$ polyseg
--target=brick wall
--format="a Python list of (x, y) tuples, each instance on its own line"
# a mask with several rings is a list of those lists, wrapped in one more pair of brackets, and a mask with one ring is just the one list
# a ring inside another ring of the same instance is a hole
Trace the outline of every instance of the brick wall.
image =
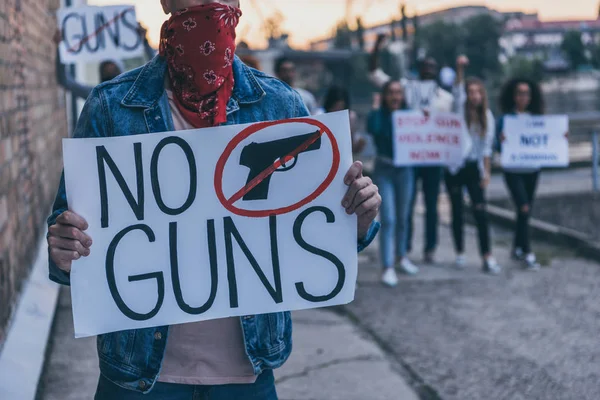
[(57, 88), (54, 69), (55, 61), (55, 48), (51, 38), (56, 28), (55, 11), (59, 5), (59, 0), (0, 0), (0, 347), (3, 342), (5, 331), (22, 283), (27, 276), (44, 230), (43, 222), (49, 211), (55, 192), (61, 167), (61, 138), (67, 134), (67, 128), (64, 95)]

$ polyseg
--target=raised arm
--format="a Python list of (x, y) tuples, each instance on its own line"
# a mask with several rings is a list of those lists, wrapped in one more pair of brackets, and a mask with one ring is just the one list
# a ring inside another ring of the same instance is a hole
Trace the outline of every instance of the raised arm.
[(387, 36), (384, 34), (379, 34), (377, 38), (376, 43), (372, 52), (370, 56), (369, 63), (369, 80), (376, 86), (380, 88), (384, 86), (391, 78), (391, 77), (384, 72), (379, 66), (379, 57), (385, 41)]
[(456, 67), (456, 75), (455, 82), (453, 88), (453, 95), (454, 99), (453, 108), (453, 112), (462, 114), (464, 110), (464, 106), (466, 102), (467, 98), (466, 90), (465, 85), (465, 69), (469, 62), (468, 57), (462, 55), (457, 58)]
[(150, 44), (148, 40), (147, 33), (147, 29), (142, 25), (138, 23), (138, 26), (137, 31), (143, 42), (145, 55), (147, 59), (147, 60), (151, 60), (157, 53), (157, 52)]
[(58, 51), (58, 46), (62, 39), (61, 31), (57, 31), (54, 37), (54, 41), (57, 46), (55, 66), (56, 70), (56, 78), (59, 85), (76, 97), (86, 100), (89, 96), (93, 88), (93, 86), (86, 85), (78, 83), (68, 71), (66, 65), (61, 63), (59, 49)]

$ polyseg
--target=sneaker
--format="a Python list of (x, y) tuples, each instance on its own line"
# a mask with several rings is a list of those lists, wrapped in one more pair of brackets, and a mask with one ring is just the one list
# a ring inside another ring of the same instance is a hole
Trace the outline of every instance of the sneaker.
[(494, 275), (498, 275), (502, 272), (502, 268), (501, 267), (493, 257), (488, 257), (484, 262), (483, 268), (484, 272)]
[(419, 273), (419, 268), (411, 262), (408, 258), (404, 258), (400, 263), (399, 267), (401, 271), (405, 274), (410, 275), (415, 275)]
[(384, 285), (389, 287), (393, 287), (397, 286), (398, 282), (399, 282), (398, 277), (394, 269), (395, 268), (386, 268), (381, 280)]
[(512, 253), (512, 256), (513, 260), (519, 261), (523, 261), (525, 259), (525, 255), (522, 249), (520, 248), (515, 248)]
[(535, 272), (539, 271), (541, 267), (539, 263), (537, 261), (535, 254), (531, 253), (528, 253), (524, 260), (525, 262), (525, 269), (529, 271), (533, 271)]
[(458, 254), (455, 261), (455, 267), (459, 269), (461, 269), (465, 268), (466, 264), (466, 257), (462, 254)]

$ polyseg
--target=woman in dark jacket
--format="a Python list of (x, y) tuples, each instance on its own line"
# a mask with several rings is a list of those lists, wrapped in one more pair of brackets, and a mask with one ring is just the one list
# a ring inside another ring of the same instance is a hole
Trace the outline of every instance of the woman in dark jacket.
[(394, 267), (398, 262), (398, 268), (404, 273), (412, 275), (416, 274), (420, 271), (407, 257), (408, 231), (412, 197), (414, 193), (414, 169), (410, 167), (394, 167), (392, 113), (397, 110), (406, 109), (403, 87), (399, 81), (390, 81), (382, 88), (382, 107), (371, 112), (368, 119), (368, 133), (373, 137), (377, 152), (377, 157), (374, 175), (375, 180), (383, 200), (380, 212), (382, 227), (380, 234), (380, 241), (381, 257), (384, 270), (381, 281), (388, 286), (395, 286), (399, 282)]

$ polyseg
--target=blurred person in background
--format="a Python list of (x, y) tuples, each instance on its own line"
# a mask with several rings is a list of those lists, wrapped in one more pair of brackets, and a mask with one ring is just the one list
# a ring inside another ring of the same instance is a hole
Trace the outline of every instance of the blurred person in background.
[(393, 140), (393, 126), (392, 115), (394, 111), (407, 109), (403, 87), (400, 82), (391, 80), (384, 84), (381, 95), (382, 103), (380, 109), (372, 111), (368, 117), (367, 131), (373, 137), (377, 153), (374, 179), (379, 188), (382, 197), (381, 220), (380, 246), (382, 265), (384, 270), (381, 278), (383, 284), (392, 287), (397, 285), (398, 279), (395, 269), (396, 263), (401, 272), (411, 275), (417, 274), (419, 270), (407, 257), (407, 244), (411, 202), (414, 195), (414, 167), (394, 167)]
[[(143, 66), (97, 86), (88, 97), (75, 131), (75, 138), (102, 138), (173, 131), (305, 117), (308, 113), (298, 93), (276, 79), (246, 66), (235, 55), (236, 27), (241, 16), (238, 0), (161, 0), (164, 12), (171, 15), (161, 31), (160, 55)], [(292, 352), (292, 321), (289, 311), (107, 333), (98, 337), (100, 375), (95, 400), (188, 400), (194, 398), (208, 400), (277, 400), (273, 370), (282, 366)], [(87, 235), (88, 223), (84, 218), (69, 210), (63, 174), (48, 225), (49, 265), (50, 279), (68, 286), (73, 261), (90, 255), (94, 250), (93, 239)], [(374, 238), (379, 226), (374, 221), (382, 201), (377, 188), (362, 172), (362, 164), (358, 161), (352, 165), (343, 179), (349, 189), (340, 204), (348, 215), (357, 215), (357, 251), (363, 250)], [(204, 44), (202, 52), (198, 51), (198, 43)]]
[[(513, 258), (524, 263), (525, 268), (535, 272), (541, 268), (531, 247), (529, 228), (529, 222), (535, 198), (540, 172), (540, 168), (504, 168), (504, 178), (516, 210), (517, 218), (513, 248)], [(505, 138), (504, 125), (504, 116), (525, 115), (544, 115), (544, 102), (541, 89), (537, 83), (528, 79), (520, 78), (510, 79), (504, 86), (500, 96), (500, 106), (503, 116), (499, 119), (496, 131), (497, 147), (500, 152), (502, 151), (502, 142)]]
[(306, 107), (311, 115), (314, 115), (318, 113), (318, 104), (313, 94), (307, 90), (300, 88), (296, 86), (296, 78), (297, 72), (295, 63), (286, 57), (280, 57), (275, 62), (275, 74), (279, 79), (287, 84), (298, 92), (303, 100)]
[[(56, 66), (56, 77), (59, 85), (76, 97), (85, 100), (87, 99), (94, 87), (94, 85), (80, 83), (72, 76), (68, 70), (67, 65), (61, 63), (58, 47), (62, 39), (62, 33), (57, 30), (54, 37), (54, 41), (57, 47)], [(113, 79), (124, 72), (125, 68), (121, 60), (113, 59), (102, 61), (99, 66), (99, 70), (100, 84)], [(156, 50), (151, 47), (147, 38), (147, 29), (138, 23), (138, 33), (143, 40), (146, 58), (150, 61), (156, 54)]]
[[(425, 218), (424, 246), (423, 253), (425, 262), (430, 264), (435, 262), (434, 257), (438, 242), (438, 201), (443, 171), (442, 166), (429, 166), (425, 167), (415, 167), (414, 173), (415, 185), (414, 195), (411, 201), (410, 223), (408, 237), (408, 252), (412, 249), (412, 229), (414, 209), (417, 195), (418, 182), (421, 181), (425, 204), (426, 213)], [(453, 101), (453, 96), (439, 85), (437, 80), (439, 76), (437, 62), (431, 56), (420, 61), (419, 68), (419, 80), (400, 80), (403, 86), (408, 110), (422, 110), (426, 112), (437, 111), (448, 112), (452, 111)], [(386, 34), (379, 34), (375, 46), (370, 58), (369, 69), (371, 82), (380, 88), (392, 79), (379, 66), (379, 56), (386, 40)]]
[(489, 184), (491, 175), (491, 160), (495, 135), (495, 124), (494, 117), (488, 106), (488, 96), (483, 82), (477, 78), (469, 78), (465, 80), (465, 69), (469, 61), (467, 57), (461, 56), (457, 59), (456, 80), (453, 91), (455, 100), (454, 111), (464, 117), (471, 140), (472, 145), (465, 162), (461, 168), (448, 168), (445, 172), (445, 181), (452, 208), (452, 227), (453, 239), (457, 255), (455, 264), (459, 268), (464, 268), (466, 263), (464, 232), (464, 202), (463, 191), (465, 187), (471, 200), (472, 210), (478, 232), (479, 249), (483, 260), (483, 271), (492, 274), (497, 274), (501, 273), (501, 268), (492, 255), (489, 224), (487, 219), (485, 190)]
[(333, 86), (328, 89), (324, 99), (323, 108), (325, 113), (347, 110), (349, 111), (350, 125), (352, 137), (352, 150), (354, 155), (360, 154), (366, 145), (366, 140), (358, 134), (357, 129), (358, 131), (357, 115), (351, 108), (350, 97), (349, 93), (345, 88), (338, 86)]

